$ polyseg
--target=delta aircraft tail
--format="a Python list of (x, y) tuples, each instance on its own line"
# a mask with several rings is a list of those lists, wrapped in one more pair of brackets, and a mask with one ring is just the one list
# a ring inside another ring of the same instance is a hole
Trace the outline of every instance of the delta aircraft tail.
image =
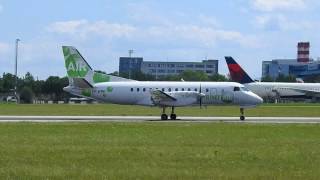
[(77, 49), (71, 46), (63, 46), (62, 48), (64, 56), (67, 73), (69, 80), (69, 84), (72, 86), (82, 88), (86, 88), (93, 87), (94, 84), (104, 82), (125, 81), (134, 81), (132, 80), (123, 78), (109, 75), (99, 72), (94, 71)]
[(229, 57), (225, 57), (226, 61), (230, 74), (232, 80), (239, 83), (244, 84), (255, 82), (252, 79), (241, 67), (233, 58), (228, 56)]

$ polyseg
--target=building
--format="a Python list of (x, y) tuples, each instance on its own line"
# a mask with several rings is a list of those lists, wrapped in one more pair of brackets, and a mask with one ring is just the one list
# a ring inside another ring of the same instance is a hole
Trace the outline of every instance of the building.
[(156, 79), (167, 76), (172, 75), (177, 75), (182, 73), (183, 71), (188, 70), (205, 72), (208, 76), (211, 76), (218, 73), (218, 60), (204, 60), (201, 62), (171, 62), (151, 61), (146, 61), (142, 63), (141, 71), (146, 74), (148, 74), (152, 75), (156, 77)]
[(120, 57), (119, 62), (119, 74), (122, 75), (124, 74), (129, 76), (130, 78), (130, 75), (132, 72), (141, 71), (142, 61), (143, 63), (143, 58), (141, 57)]
[(274, 59), (276, 60), (268, 61), (263, 61), (262, 68), (262, 77), (266, 77), (268, 76), (273, 78), (273, 79), (277, 78), (280, 74), (282, 74), (286, 76), (291, 75), (293, 75), (300, 78), (304, 78), (310, 76), (316, 75), (320, 75), (320, 61), (315, 61), (311, 59), (306, 63), (304, 62), (298, 62), (297, 59)]
[(274, 79), (278, 77), (281, 74), (286, 75), (284, 76), (293, 75), (300, 78), (304, 78), (309, 76), (320, 75), (320, 61), (318, 60), (314, 60), (309, 57), (310, 52), (309, 51), (310, 47), (310, 43), (308, 42), (299, 42), (297, 48), (297, 59), (275, 59), (271, 61), (263, 61), (262, 66), (262, 78), (269, 76), (270, 77)]
[(175, 62), (153, 61), (143, 61), (143, 58), (127, 57), (120, 57), (119, 68), (119, 73), (122, 74), (126, 73), (127, 75), (130, 71), (132, 72), (136, 71), (140, 71), (146, 74), (153, 75), (157, 79), (170, 75), (177, 75), (181, 73), (186, 70), (199, 71), (204, 72), (209, 76), (211, 76), (218, 73), (218, 60), (204, 60), (201, 62)]

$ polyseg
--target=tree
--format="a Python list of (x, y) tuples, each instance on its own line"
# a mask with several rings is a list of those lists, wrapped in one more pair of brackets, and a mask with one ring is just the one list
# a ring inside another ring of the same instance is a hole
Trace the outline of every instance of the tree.
[(226, 76), (219, 74), (215, 74), (211, 76), (209, 76), (209, 80), (211, 81), (222, 82), (229, 81), (229, 80)]
[(201, 71), (197, 71), (187, 70), (185, 71), (184, 71), (179, 75), (180, 77), (180, 79), (184, 79), (186, 81), (207, 81), (209, 80), (208, 76), (205, 72)]
[(68, 85), (68, 78), (66, 77), (60, 79), (59, 77), (55, 76), (50, 76), (44, 83), (42, 89), (44, 93), (50, 95), (52, 100), (57, 101), (63, 97), (64, 95), (64, 93), (63, 88)]
[(23, 87), (20, 93), (20, 102), (22, 103), (26, 103), (28, 104), (33, 103), (34, 94), (31, 88), (26, 86), (24, 87)]
[(3, 92), (9, 92), (13, 90), (15, 85), (15, 76), (9, 73), (3, 73), (3, 79), (2, 77), (3, 83)]
[(270, 76), (268, 75), (266, 76), (261, 79), (261, 82), (274, 82), (274, 79)]
[(296, 82), (296, 77), (293, 75), (289, 75), (287, 76), (283, 74), (278, 74), (280, 75), (276, 78), (276, 82)]

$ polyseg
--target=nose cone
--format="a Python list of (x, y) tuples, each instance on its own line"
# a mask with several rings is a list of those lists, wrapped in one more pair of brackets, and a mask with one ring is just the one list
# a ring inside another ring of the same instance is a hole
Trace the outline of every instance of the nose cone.
[(263, 103), (263, 99), (257, 95), (252, 92), (248, 92), (247, 91), (246, 96), (244, 96), (242, 105), (244, 105), (250, 107), (254, 107)]
[(259, 105), (263, 103), (263, 99), (259, 96), (253, 93), (252, 92), (253, 96), (253, 99), (255, 100), (253, 100), (256, 105)]

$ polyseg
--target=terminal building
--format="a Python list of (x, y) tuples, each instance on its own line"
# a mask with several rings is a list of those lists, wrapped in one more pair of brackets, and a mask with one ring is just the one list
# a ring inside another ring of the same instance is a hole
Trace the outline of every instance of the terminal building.
[(320, 75), (320, 61), (318, 60), (314, 60), (309, 57), (310, 51), (310, 43), (308, 42), (299, 42), (298, 44), (297, 59), (275, 59), (271, 61), (263, 61), (262, 66), (262, 78), (269, 76), (270, 77), (274, 79), (275, 79), (281, 74), (286, 76), (291, 75), (295, 75), (293, 76), (304, 79), (303, 78), (316, 75)]
[(143, 57), (120, 57), (119, 62), (119, 73), (122, 74), (129, 74), (133, 72), (138, 71), (142, 72), (145, 74), (153, 75), (156, 79), (171, 75), (177, 75), (181, 73), (186, 70), (198, 71), (203, 72), (210, 76), (214, 75), (218, 73), (218, 60), (204, 60), (201, 62), (175, 62), (153, 61), (143, 61)]

